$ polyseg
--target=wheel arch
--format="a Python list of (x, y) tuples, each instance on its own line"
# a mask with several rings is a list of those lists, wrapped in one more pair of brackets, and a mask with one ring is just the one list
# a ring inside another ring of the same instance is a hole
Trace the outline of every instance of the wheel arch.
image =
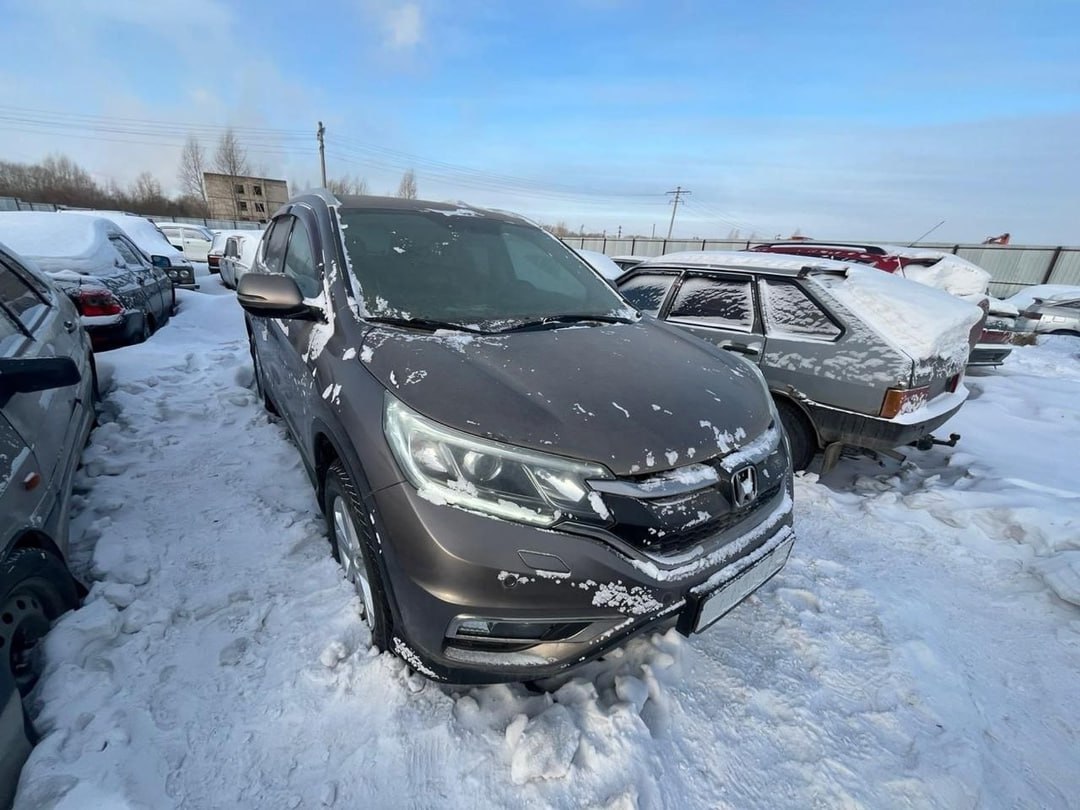
[(770, 393), (774, 399), (781, 399), (792, 405), (802, 416), (808, 426), (813, 436), (818, 449), (823, 449), (824, 445), (819, 429), (806, 406), (797, 398), (792, 396), (789, 392), (778, 389), (770, 389)]

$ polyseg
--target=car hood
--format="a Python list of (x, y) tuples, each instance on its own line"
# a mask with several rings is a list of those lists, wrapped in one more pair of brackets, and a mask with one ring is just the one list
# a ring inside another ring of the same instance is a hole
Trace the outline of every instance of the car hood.
[(649, 317), (635, 324), (579, 326), (494, 336), (449, 332), (422, 334), (378, 325), (365, 334), (358, 358), (405, 405), (438, 422), (463, 432), (545, 452), (601, 463), (620, 476), (673, 468), (736, 450), (759, 436), (773, 419), (768, 397), (756, 371), (736, 357)]

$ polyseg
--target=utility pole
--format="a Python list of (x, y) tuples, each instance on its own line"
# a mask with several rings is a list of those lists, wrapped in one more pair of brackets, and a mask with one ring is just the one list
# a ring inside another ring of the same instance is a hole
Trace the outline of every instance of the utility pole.
[(319, 145), (319, 149), (321, 169), (322, 187), (327, 188), (327, 182), (325, 158), (325, 140), (324, 142), (325, 128), (323, 124), (320, 120), (318, 123), (317, 138)]
[(621, 225), (618, 226), (617, 238), (620, 238), (621, 240), (621, 235), (622, 229)]
[(656, 225), (654, 222), (652, 225), (652, 231), (651, 238), (655, 238), (655, 233)]
[(682, 195), (688, 195), (692, 193), (691, 191), (682, 189), (681, 186), (677, 186), (676, 190), (665, 192), (666, 194), (673, 195), (672, 206), (673, 204), (672, 214), (669, 226), (667, 237), (669, 240), (671, 238), (673, 227), (678, 206)]

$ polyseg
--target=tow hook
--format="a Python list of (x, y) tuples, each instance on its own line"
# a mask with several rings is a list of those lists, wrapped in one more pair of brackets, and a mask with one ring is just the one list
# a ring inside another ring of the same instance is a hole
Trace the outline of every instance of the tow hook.
[(909, 444), (913, 446), (919, 450), (924, 451), (931, 449), (935, 445), (954, 447), (961, 438), (960, 434), (951, 433), (947, 440), (938, 439), (931, 436), (925, 436)]

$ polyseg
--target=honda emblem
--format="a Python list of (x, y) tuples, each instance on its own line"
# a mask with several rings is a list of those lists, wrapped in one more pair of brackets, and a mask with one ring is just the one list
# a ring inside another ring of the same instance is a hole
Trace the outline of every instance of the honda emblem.
[(752, 466), (746, 466), (736, 471), (732, 476), (733, 502), (735, 506), (739, 508), (747, 506), (756, 499), (758, 492), (756, 469)]

